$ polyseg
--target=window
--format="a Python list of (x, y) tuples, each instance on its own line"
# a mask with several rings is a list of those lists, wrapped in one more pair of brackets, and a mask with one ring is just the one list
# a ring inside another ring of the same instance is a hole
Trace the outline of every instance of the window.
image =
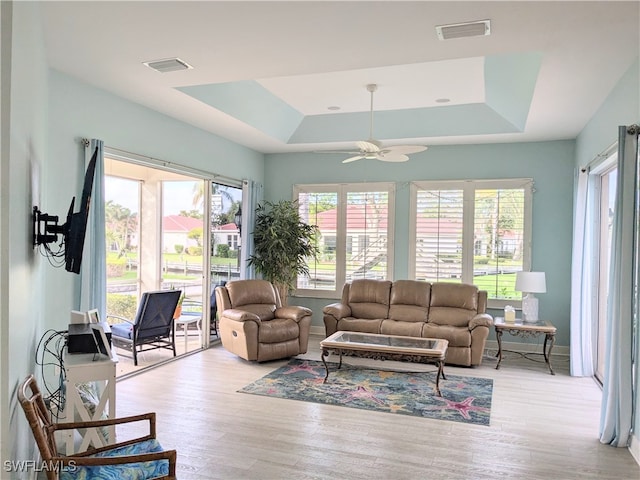
[(604, 170), (596, 168), (592, 173), (598, 194), (597, 201), (599, 209), (592, 211), (591, 215), (599, 217), (592, 219), (597, 226), (595, 244), (597, 245), (596, 254), (598, 263), (597, 302), (598, 303), (596, 333), (597, 344), (596, 353), (596, 377), (602, 384), (604, 380), (605, 370), (607, 316), (609, 287), (608, 283), (609, 279), (613, 225), (617, 184), (617, 167), (614, 163), (618, 156), (614, 155), (603, 165), (612, 165)]
[(530, 257), (532, 179), (510, 179), (505, 180), (446, 181), (442, 182), (412, 182), (411, 189), (412, 224), (411, 228), (410, 277), (427, 281), (471, 283), (486, 291), (492, 307), (498, 307), (521, 299), (521, 292), (515, 292), (515, 272), (529, 269)]
[(310, 260), (308, 265), (310, 275), (298, 277), (297, 290), (308, 296), (335, 296), (340, 294), (344, 283), (356, 278), (388, 279), (392, 270), (393, 218), (395, 188), (393, 183), (372, 183), (366, 184), (323, 185), (297, 185), (294, 194), (298, 202), (301, 218), (308, 223), (317, 226), (320, 232), (317, 241), (320, 253), (317, 261)]

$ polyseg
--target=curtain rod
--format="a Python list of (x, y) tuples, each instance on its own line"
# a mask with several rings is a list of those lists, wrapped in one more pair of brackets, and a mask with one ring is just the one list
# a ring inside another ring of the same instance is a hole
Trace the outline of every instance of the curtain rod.
[[(607, 158), (617, 149), (618, 141), (616, 141), (608, 147), (603, 151), (597, 155), (589, 162), (584, 166), (579, 170), (583, 173), (590, 169), (597, 164), (602, 160)], [(627, 134), (632, 135), (640, 135), (640, 125), (636, 124), (631, 125), (627, 126), (626, 130)]]
[(188, 173), (207, 179), (215, 180), (217, 179), (226, 180), (235, 184), (242, 185), (242, 180), (235, 178), (182, 165), (148, 156), (135, 153), (124, 150), (118, 148), (105, 146), (104, 148), (105, 152), (111, 153), (115, 156), (125, 159), (133, 161), (140, 164), (147, 164), (156, 167), (163, 167), (172, 171), (183, 174)]
[(598, 154), (584, 166), (580, 168), (581, 173), (585, 173), (586, 172), (614, 153), (618, 146), (618, 142), (617, 140), (614, 142), (601, 152)]

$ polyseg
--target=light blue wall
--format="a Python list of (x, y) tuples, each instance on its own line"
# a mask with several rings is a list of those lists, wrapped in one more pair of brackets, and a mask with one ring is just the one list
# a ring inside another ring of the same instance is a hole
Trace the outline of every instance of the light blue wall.
[[(532, 177), (535, 183), (533, 207), (532, 269), (546, 272), (548, 293), (539, 295), (541, 316), (552, 320), (558, 328), (557, 345), (569, 345), (570, 271), (573, 198), (574, 141), (557, 141), (533, 143), (449, 146), (433, 146), (423, 153), (412, 155), (410, 162), (395, 164), (372, 161), (361, 161), (342, 165), (340, 155), (314, 154), (274, 154), (266, 156), (265, 185), (265, 200), (291, 199), (294, 184), (378, 181), (395, 181), (397, 186), (394, 261), (394, 279), (408, 278), (409, 181), (419, 180), (483, 179)], [(292, 302), (308, 306), (314, 311), (313, 326), (322, 326), (322, 307), (335, 300), (327, 299), (295, 298)]]
[[(83, 138), (98, 138), (104, 140), (106, 147), (111, 147), (173, 163), (239, 179), (247, 178), (263, 183), (264, 163), (262, 154), (181, 122), (82, 82), (56, 71), (51, 71), (49, 84), (50, 146), (47, 156), (50, 172), (45, 184), (51, 187), (45, 206), (47, 213), (65, 215), (72, 196), (81, 194), (81, 180), (84, 176), (83, 155), (79, 140)], [(48, 311), (64, 313), (48, 319), (53, 328), (63, 328), (68, 322), (68, 313), (71, 308), (79, 308), (79, 277), (60, 269), (49, 268), (46, 272), (48, 285), (56, 285), (57, 289), (46, 289), (44, 296)]]
[(640, 120), (640, 80), (639, 76), (640, 64), (637, 59), (634, 64), (630, 67), (603, 103), (578, 136), (576, 140), (576, 167), (582, 167), (594, 159), (598, 154), (617, 141), (618, 125), (630, 125), (636, 123)]
[[(2, 56), (2, 134), (0, 182), (1, 186), (0, 265), (2, 269), (0, 284), (0, 395), (0, 448), (2, 460), (18, 459), (23, 460), (36, 458), (36, 450), (31, 432), (16, 401), (16, 386), (31, 373), (38, 374), (34, 360), (38, 340), (44, 332), (43, 312), (47, 309), (41, 302), (43, 263), (35, 253), (32, 244), (31, 207), (44, 196), (42, 182), (47, 174), (46, 162), (47, 156), (47, 71), (39, 8), (35, 2), (1, 2)], [(8, 475), (3, 469), (2, 478)]]

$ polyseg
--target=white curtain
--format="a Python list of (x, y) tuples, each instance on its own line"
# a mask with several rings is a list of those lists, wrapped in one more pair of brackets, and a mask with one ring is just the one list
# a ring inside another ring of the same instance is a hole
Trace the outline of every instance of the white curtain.
[(607, 330), (605, 360), (605, 370), (600, 425), (600, 442), (623, 448), (628, 446), (632, 424), (632, 410), (634, 389), (633, 366), (634, 323), (638, 325), (638, 295), (637, 291), (638, 251), (638, 143), (637, 139), (639, 127), (635, 125), (630, 127), (619, 127), (619, 142), (617, 186), (612, 238), (607, 319)]
[(570, 370), (572, 376), (591, 376), (595, 374), (593, 333), (597, 319), (597, 308), (595, 302), (597, 289), (594, 285), (596, 267), (594, 255), (594, 234), (593, 229), (594, 223), (594, 180), (587, 168), (578, 173), (577, 189), (572, 257), (571, 298), (570, 341)]
[(98, 309), (101, 319), (106, 319), (106, 257), (105, 222), (104, 175), (104, 148), (102, 140), (93, 139), (85, 142), (85, 169), (97, 147), (98, 151), (88, 220), (87, 224), (81, 269), (80, 304), (80, 310)]
[(241, 278), (249, 279), (256, 278), (255, 268), (248, 265), (248, 259), (253, 253), (254, 248), (253, 233), (255, 222), (255, 212), (258, 205), (262, 199), (263, 191), (262, 185), (250, 180), (243, 180), (242, 185), (243, 194), (242, 207), (242, 217), (241, 252), (241, 265), (245, 268), (241, 268)]

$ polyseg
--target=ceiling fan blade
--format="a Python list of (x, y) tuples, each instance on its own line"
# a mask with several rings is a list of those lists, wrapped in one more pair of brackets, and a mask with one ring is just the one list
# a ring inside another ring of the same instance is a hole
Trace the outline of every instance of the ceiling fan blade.
[(378, 144), (371, 140), (367, 141), (360, 141), (356, 142), (357, 147), (363, 152), (374, 153), (380, 151), (380, 148)]
[(382, 150), (385, 152), (404, 154), (409, 154), (418, 153), (427, 150), (428, 147), (424, 146), (410, 145), (403, 145), (399, 146), (392, 146), (386, 147)]
[(343, 163), (348, 163), (365, 158), (363, 155), (357, 155), (346, 159), (341, 162)]
[(390, 152), (388, 153), (381, 153), (377, 155), (377, 158), (382, 161), (389, 162), (404, 162), (409, 160), (408, 156), (404, 154), (395, 152)]

